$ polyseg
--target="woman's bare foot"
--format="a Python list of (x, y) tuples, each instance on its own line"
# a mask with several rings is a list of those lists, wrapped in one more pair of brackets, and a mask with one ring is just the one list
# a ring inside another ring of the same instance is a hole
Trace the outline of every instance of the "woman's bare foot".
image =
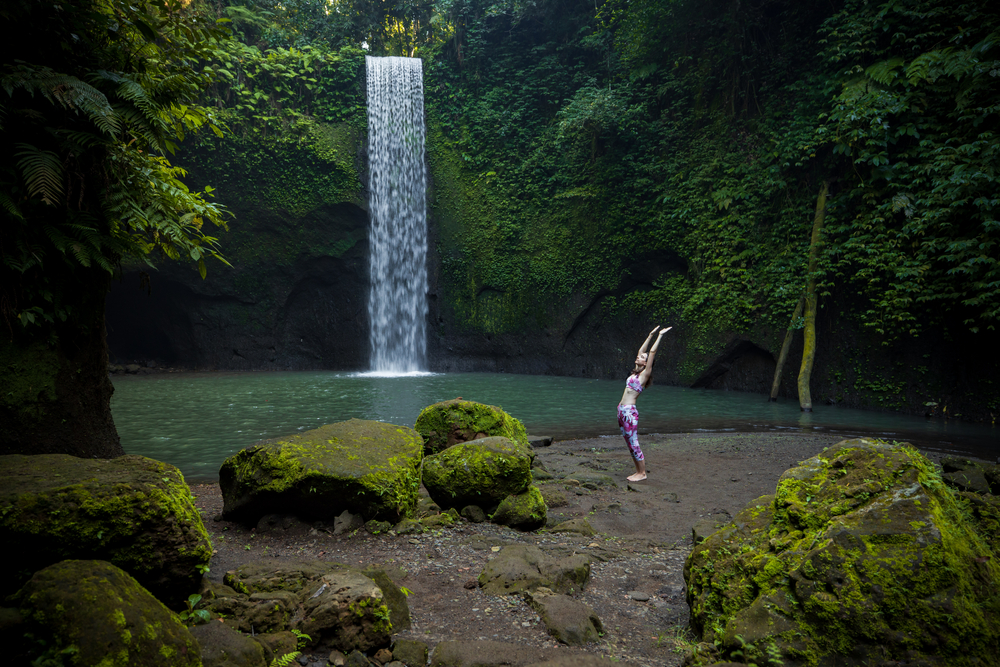
[(641, 481), (647, 478), (646, 474), (638, 472), (627, 477), (627, 481)]

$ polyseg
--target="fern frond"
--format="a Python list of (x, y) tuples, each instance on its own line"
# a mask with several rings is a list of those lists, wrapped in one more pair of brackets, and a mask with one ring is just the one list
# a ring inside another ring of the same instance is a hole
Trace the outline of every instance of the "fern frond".
[(18, 162), (18, 166), (25, 181), (29, 193), (33, 196), (40, 196), (44, 203), (55, 206), (63, 194), (63, 166), (57, 154), (53, 152), (41, 150), (29, 144), (20, 143), (15, 145), (22, 150), (15, 155), (21, 158)]
[(288, 667), (301, 653), (298, 651), (294, 651), (273, 660), (270, 667)]
[(106, 96), (93, 86), (75, 77), (53, 71), (50, 68), (19, 63), (6, 69), (0, 77), (0, 84), (11, 97), (16, 89), (22, 88), (32, 95), (39, 93), (52, 103), (72, 111), (82, 111), (104, 134), (113, 135), (119, 131), (119, 122)]
[(0, 192), (0, 206), (12, 216), (23, 220), (24, 218), (16, 204), (6, 193)]

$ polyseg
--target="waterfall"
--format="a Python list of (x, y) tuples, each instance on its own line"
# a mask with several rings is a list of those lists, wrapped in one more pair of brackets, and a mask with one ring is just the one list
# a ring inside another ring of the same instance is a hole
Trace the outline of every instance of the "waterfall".
[(426, 367), (426, 343), (425, 328), (427, 309), (425, 168), (424, 159), (425, 132), (423, 107), (422, 60), (414, 58), (366, 56), (368, 111), (370, 194), (370, 289), (368, 309), (370, 323), (371, 371), (381, 374), (399, 374), (423, 371)]

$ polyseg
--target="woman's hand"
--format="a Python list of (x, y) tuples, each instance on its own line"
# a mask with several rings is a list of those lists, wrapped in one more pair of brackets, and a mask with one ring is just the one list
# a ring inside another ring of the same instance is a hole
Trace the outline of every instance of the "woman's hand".
[(661, 337), (670, 330), (673, 328), (671, 327), (667, 327), (660, 330), (658, 336)]
[(652, 337), (653, 333), (654, 335), (660, 327), (660, 325), (656, 325), (650, 332), (648, 337)]

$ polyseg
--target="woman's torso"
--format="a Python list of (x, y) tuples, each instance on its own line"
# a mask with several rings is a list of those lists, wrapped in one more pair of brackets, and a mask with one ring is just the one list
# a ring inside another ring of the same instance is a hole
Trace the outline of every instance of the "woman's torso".
[(631, 374), (626, 381), (626, 386), (620, 404), (623, 405), (634, 405), (639, 395), (643, 389), (642, 383), (637, 374)]

